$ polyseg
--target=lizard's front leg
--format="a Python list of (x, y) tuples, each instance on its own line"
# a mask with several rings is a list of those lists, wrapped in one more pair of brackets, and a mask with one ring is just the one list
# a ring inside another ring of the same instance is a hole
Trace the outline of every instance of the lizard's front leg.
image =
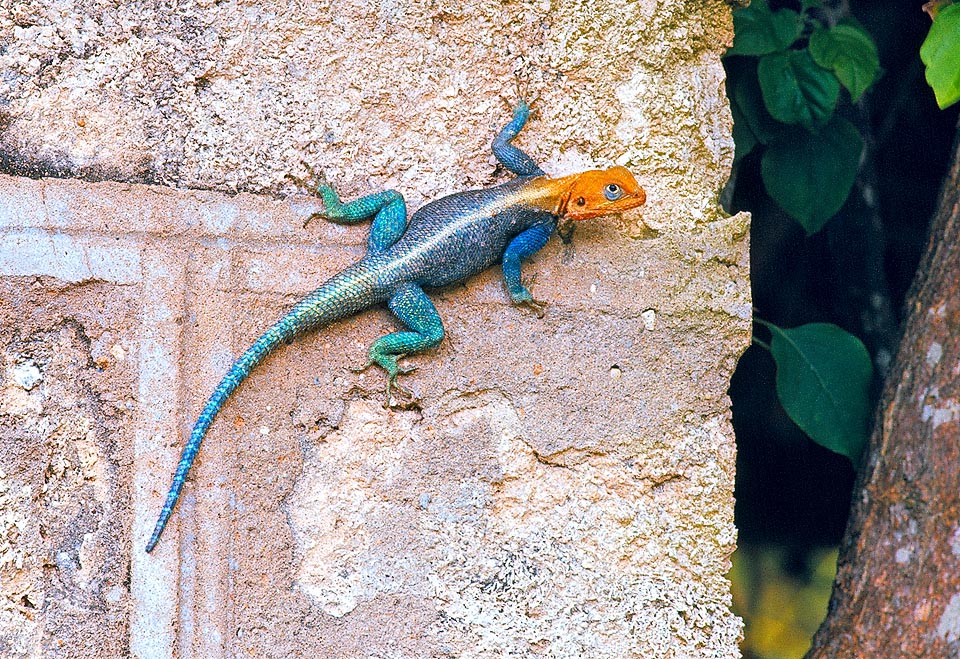
[(528, 306), (536, 312), (539, 318), (544, 316), (544, 304), (534, 300), (528, 288), (522, 283), (521, 274), (521, 262), (542, 248), (547, 242), (556, 228), (552, 223), (544, 223), (535, 225), (521, 233), (512, 240), (505, 251), (502, 262), (503, 275), (511, 298), (515, 304)]
[(528, 119), (530, 110), (525, 101), (521, 100), (514, 110), (512, 119), (495, 138), (492, 144), (492, 150), (497, 159), (510, 171), (521, 176), (538, 176), (545, 175), (543, 171), (532, 158), (520, 149), (509, 142), (518, 135)]
[(368, 361), (364, 368), (376, 363), (387, 371), (387, 381), (385, 407), (389, 407), (391, 390), (395, 388), (411, 398), (411, 393), (396, 382), (397, 376), (411, 372), (413, 368), (404, 369), (399, 366), (397, 360), (408, 354), (422, 351), (437, 345), (441, 342), (444, 336), (444, 329), (441, 319), (432, 303), (419, 285), (408, 283), (400, 288), (389, 300), (388, 305), (397, 318), (411, 330), (392, 333), (380, 338), (371, 345), (368, 354)]

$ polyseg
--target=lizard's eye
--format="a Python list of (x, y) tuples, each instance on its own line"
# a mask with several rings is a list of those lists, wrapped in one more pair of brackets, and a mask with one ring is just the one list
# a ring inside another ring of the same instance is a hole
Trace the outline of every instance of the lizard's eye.
[(604, 187), (604, 195), (607, 200), (611, 201), (615, 201), (622, 197), (623, 192), (620, 186), (614, 183), (610, 183)]

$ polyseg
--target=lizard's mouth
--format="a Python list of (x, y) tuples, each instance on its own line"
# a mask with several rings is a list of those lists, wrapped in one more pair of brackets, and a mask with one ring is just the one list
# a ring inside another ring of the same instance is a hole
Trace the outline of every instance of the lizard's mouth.
[(646, 194), (641, 188), (634, 193), (613, 201), (598, 203), (589, 201), (583, 196), (571, 198), (568, 202), (564, 212), (561, 218), (561, 222), (568, 222), (581, 221), (623, 212), (636, 208), (644, 204), (646, 200)]

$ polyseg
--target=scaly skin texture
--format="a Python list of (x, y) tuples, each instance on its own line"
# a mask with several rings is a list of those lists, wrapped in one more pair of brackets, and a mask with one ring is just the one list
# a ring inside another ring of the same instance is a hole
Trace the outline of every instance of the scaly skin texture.
[(513, 118), (493, 141), (492, 150), (500, 162), (519, 177), (499, 186), (453, 194), (426, 204), (408, 219), (402, 195), (392, 190), (372, 194), (343, 205), (332, 187), (322, 183), (317, 189), (326, 207), (321, 216), (334, 222), (351, 224), (374, 217), (365, 257), (333, 277), (291, 309), (236, 360), (207, 401), (184, 448), (162, 510), (145, 551), (153, 550), (173, 511), (203, 437), (228, 398), (266, 356), (297, 335), (383, 302), (409, 330), (389, 334), (375, 341), (369, 350), (366, 367), (376, 363), (387, 372), (386, 404), (390, 403), (391, 389), (407, 394), (395, 381), (405, 371), (397, 363), (398, 358), (436, 346), (444, 337), (443, 323), (423, 289), (458, 283), (500, 261), (509, 294), (516, 304), (529, 306), (542, 316), (543, 305), (535, 301), (521, 279), (520, 263), (543, 247), (557, 229), (568, 240), (573, 222), (636, 208), (645, 202), (645, 194), (631, 173), (623, 167), (589, 171), (551, 180), (529, 156), (510, 143), (528, 120), (529, 107), (522, 101), (514, 111)]

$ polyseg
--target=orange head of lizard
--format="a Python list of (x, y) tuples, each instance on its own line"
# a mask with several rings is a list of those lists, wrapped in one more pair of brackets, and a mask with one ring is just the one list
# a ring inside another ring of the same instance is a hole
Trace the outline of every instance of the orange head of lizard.
[(591, 170), (569, 177), (571, 184), (561, 211), (561, 219), (567, 221), (578, 221), (626, 211), (644, 205), (647, 195), (629, 170), (620, 165), (603, 170)]

